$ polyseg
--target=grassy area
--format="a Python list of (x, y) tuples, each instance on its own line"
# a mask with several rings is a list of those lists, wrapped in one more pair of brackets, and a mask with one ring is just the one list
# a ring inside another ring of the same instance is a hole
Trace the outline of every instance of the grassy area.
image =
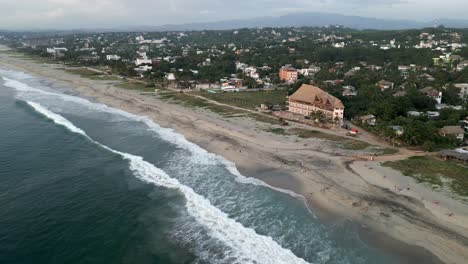
[(348, 138), (334, 135), (327, 134), (319, 131), (298, 128), (288, 129), (288, 134), (295, 135), (301, 138), (316, 138), (330, 141), (337, 142), (342, 148), (352, 150), (362, 150), (367, 148), (371, 146), (370, 144), (362, 141)]
[(68, 69), (63, 69), (67, 72), (78, 75), (81, 77), (90, 79), (95, 80), (122, 80), (116, 76), (104, 74), (102, 74), (98, 72), (84, 68), (66, 68)]
[(168, 92), (159, 94), (160, 99), (169, 101), (183, 105), (187, 107), (196, 107), (206, 109), (219, 114), (224, 117), (230, 118), (235, 117), (248, 117), (260, 122), (268, 123), (273, 124), (280, 124), (279, 120), (275, 118), (271, 118), (264, 116), (237, 109), (232, 108), (227, 106), (217, 105), (209, 102), (203, 99), (192, 96), (183, 93)]
[(379, 149), (378, 151), (380, 155), (389, 155), (396, 154), (400, 151), (396, 148), (386, 148), (382, 149)]
[(9, 49), (7, 50), (0, 50), (0, 53), (8, 55), (9, 57), (27, 60), (32, 61), (39, 63), (57, 63), (51, 58), (47, 57), (43, 57), (36, 55), (29, 54), (13, 50)]
[(280, 135), (286, 135), (288, 134), (286, 130), (282, 128), (273, 128), (273, 127), (265, 131)]
[(120, 88), (132, 90), (137, 90), (147, 92), (154, 92), (156, 88), (153, 86), (140, 82), (125, 82), (115, 85)]
[(201, 95), (207, 98), (214, 100), (218, 102), (227, 104), (248, 109), (255, 109), (255, 107), (267, 102), (274, 105), (278, 104), (280, 105), (284, 105), (286, 101), (287, 91), (285, 90), (275, 90), (271, 91), (247, 92), (222, 92), (218, 93), (200, 92), (195, 93)]
[(419, 182), (431, 184), (434, 189), (447, 188), (453, 192), (468, 199), (468, 168), (461, 165), (455, 162), (439, 160), (431, 157), (411, 157), (405, 160), (388, 162), (383, 163), (383, 165), (401, 171), (404, 175), (412, 177)]

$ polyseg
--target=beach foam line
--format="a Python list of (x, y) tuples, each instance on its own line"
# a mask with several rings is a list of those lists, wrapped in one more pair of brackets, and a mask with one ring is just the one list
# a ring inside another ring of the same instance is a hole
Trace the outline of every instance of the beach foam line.
[(32, 87), (22, 82), (5, 77), (2, 77), (5, 82), (5, 85), (18, 91), (27, 93), (30, 92), (34, 92), (59, 97), (63, 100), (77, 103), (97, 111), (120, 115), (131, 120), (144, 123), (154, 132), (159, 135), (162, 139), (189, 151), (193, 154), (191, 159), (196, 159), (196, 162), (204, 164), (215, 164), (218, 162), (222, 163), (230, 173), (234, 175), (239, 183), (256, 185), (266, 187), (281, 193), (283, 193), (302, 201), (312, 215), (315, 216), (308, 206), (307, 201), (305, 197), (292, 191), (272, 186), (260, 180), (242, 175), (238, 170), (235, 164), (221, 156), (207, 151), (196, 144), (187, 140), (184, 136), (176, 132), (170, 128), (164, 128), (153, 122), (150, 118), (143, 116), (135, 115), (119, 109), (113, 108), (103, 104), (93, 102), (79, 97), (46, 91)]
[(196, 221), (207, 229), (210, 236), (220, 241), (233, 250), (230, 252), (226, 252), (225, 260), (230, 260), (230, 263), (261, 263), (269, 264), (274, 263), (280, 264), (284, 263), (292, 264), (308, 262), (294, 255), (294, 253), (288, 249), (283, 248), (275, 241), (270, 237), (257, 234), (254, 230), (246, 227), (232, 219), (226, 214), (214, 206), (206, 199), (198, 194), (191, 188), (182, 184), (176, 179), (172, 178), (163, 171), (152, 164), (146, 161), (141, 157), (118, 151), (110, 148), (94, 140), (90, 137), (84, 131), (62, 116), (51, 111), (37, 103), (29, 101), (26, 101), (34, 110), (50, 120), (74, 133), (80, 134), (92, 142), (109, 151), (119, 155), (124, 159), (128, 161), (130, 168), (137, 178), (148, 183), (163, 187), (177, 190), (183, 194), (186, 200), (186, 207), (189, 214), (196, 219)]

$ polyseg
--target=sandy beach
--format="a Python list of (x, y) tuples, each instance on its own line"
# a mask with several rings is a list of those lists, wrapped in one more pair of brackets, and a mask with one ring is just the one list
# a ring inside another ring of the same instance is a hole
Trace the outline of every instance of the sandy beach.
[[(468, 256), (468, 204), (433, 190), (394, 170), (380, 165), (380, 160), (373, 161), (362, 159), (370, 153), (343, 149), (332, 142), (314, 138), (302, 139), (295, 136), (278, 135), (265, 131), (269, 124), (263, 124), (248, 118), (224, 118), (207, 110), (190, 108), (168, 102), (138, 91), (122, 89), (115, 86), (116, 81), (99, 81), (87, 79), (64, 71), (60, 65), (42, 64), (0, 53), (0, 68), (22, 71), (48, 80), (51, 87), (93, 100), (135, 114), (147, 116), (163, 127), (171, 128), (208, 151), (220, 155), (233, 162), (243, 175), (259, 179), (274, 187), (292, 191), (303, 196), (314, 213), (325, 223), (350, 220), (359, 224), (368, 235), (362, 235), (388, 250), (400, 251), (409, 256), (426, 259), (428, 263), (465, 263)], [(381, 159), (394, 159), (403, 157), (407, 154), (403, 151), (398, 155)]]

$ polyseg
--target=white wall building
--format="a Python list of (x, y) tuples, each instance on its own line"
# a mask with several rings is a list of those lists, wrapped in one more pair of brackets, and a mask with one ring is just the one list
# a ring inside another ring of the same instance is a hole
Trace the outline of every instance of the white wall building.
[(106, 55), (107, 62), (108, 61), (116, 61), (121, 59), (121, 57), (117, 55)]

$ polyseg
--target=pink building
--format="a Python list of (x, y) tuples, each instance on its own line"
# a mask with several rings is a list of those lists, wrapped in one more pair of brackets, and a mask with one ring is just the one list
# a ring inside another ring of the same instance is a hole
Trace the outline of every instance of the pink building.
[(279, 72), (279, 77), (281, 81), (283, 81), (291, 83), (296, 82), (298, 78), (298, 71), (290, 65), (286, 65), (281, 68)]

